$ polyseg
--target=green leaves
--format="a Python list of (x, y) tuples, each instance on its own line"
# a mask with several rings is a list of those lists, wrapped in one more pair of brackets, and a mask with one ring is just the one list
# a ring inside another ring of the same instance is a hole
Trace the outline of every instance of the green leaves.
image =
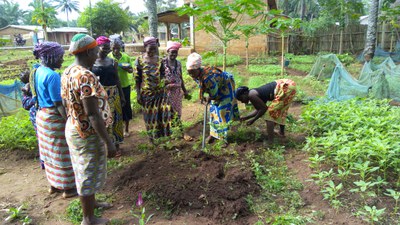
[(0, 120), (0, 149), (7, 149), (9, 150), (14, 149), (18, 149), (27, 150), (31, 151), (37, 148), (37, 143), (35, 131), (29, 119), (29, 113), (21, 108), (18, 113), (14, 115), (6, 117), (2, 117)]

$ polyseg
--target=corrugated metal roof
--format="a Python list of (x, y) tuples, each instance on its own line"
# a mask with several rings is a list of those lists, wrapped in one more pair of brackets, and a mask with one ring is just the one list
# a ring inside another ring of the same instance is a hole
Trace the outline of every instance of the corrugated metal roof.
[[(76, 27), (63, 27), (59, 28), (48, 28), (47, 31), (50, 32), (66, 32), (64, 33), (71, 32), (84, 33), (88, 33), (88, 31), (86, 28)], [(1, 28), (0, 29), (1, 30), (5, 29), (10, 27), (13, 28), (31, 31), (41, 31), (43, 30), (41, 26), (29, 25), (8, 25), (8, 26)]]

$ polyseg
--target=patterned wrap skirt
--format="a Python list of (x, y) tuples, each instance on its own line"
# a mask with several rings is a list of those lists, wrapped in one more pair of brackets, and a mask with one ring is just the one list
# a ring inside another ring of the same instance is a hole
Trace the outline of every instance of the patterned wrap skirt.
[(66, 141), (65, 132), (65, 121), (55, 107), (53, 108), (43, 108), (38, 110), (36, 120), (38, 141), (41, 160), (44, 162), (46, 175), (51, 186), (61, 190), (66, 190), (75, 188), (75, 177), (71, 162), (69, 149)]
[(223, 140), (226, 140), (229, 128), (231, 122), (239, 120), (239, 113), (237, 101), (234, 95), (235, 87), (235, 83), (231, 75), (228, 78), (228, 83), (225, 94), (221, 96), (220, 101), (216, 102), (217, 101), (211, 101), (210, 106), (210, 135), (215, 138)]
[(113, 125), (108, 128), (108, 132), (112, 138), (114, 144), (118, 144), (122, 143), (124, 139), (123, 134), (124, 125), (122, 113), (121, 99), (120, 96), (117, 86), (104, 86), (104, 88), (107, 92), (108, 96), (108, 101), (110, 108), (110, 113), (112, 114), (113, 120)]
[(276, 80), (277, 84), (275, 90), (275, 97), (268, 107), (266, 115), (266, 119), (267, 121), (271, 121), (281, 125), (285, 125), (289, 107), (293, 100), (296, 94), (296, 85), (294, 81), (287, 79), (279, 79), (281, 80)]
[(143, 114), (144, 120), (148, 134), (149, 134), (150, 138), (155, 139), (161, 137), (168, 136), (171, 134), (171, 130), (172, 116), (171, 107), (168, 100), (167, 94), (162, 92), (160, 93), (153, 93), (150, 95), (142, 95), (143, 106)]
[(71, 155), (72, 164), (75, 174), (76, 185), (78, 194), (81, 196), (89, 196), (94, 194), (100, 190), (105, 183), (106, 177), (106, 169), (107, 165), (106, 160), (106, 152), (104, 143), (97, 134), (91, 135), (85, 139), (81, 138), (75, 127), (74, 127), (68, 118), (66, 128), (66, 136)]

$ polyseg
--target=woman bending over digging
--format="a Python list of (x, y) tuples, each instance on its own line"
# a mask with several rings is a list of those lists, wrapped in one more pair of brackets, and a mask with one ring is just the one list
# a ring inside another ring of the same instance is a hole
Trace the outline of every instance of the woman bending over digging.
[(210, 115), (210, 135), (207, 139), (207, 142), (210, 143), (217, 139), (223, 140), (225, 142), (223, 146), (224, 147), (228, 146), (227, 135), (231, 121), (239, 120), (239, 114), (237, 102), (234, 96), (235, 82), (232, 74), (226, 72), (214, 67), (202, 67), (202, 59), (200, 55), (195, 52), (188, 56), (186, 67), (189, 74), (199, 86), (200, 90), (199, 96), (203, 101), (203, 94), (207, 92), (208, 96), (207, 101), (210, 105), (209, 111)]
[[(274, 128), (275, 124), (280, 124), (280, 129), (279, 134), (284, 136), (285, 125), (287, 114), (290, 104), (293, 100), (296, 93), (296, 85), (294, 81), (287, 79), (281, 79), (266, 84), (258, 88), (250, 89), (246, 86), (242, 86), (237, 89), (235, 93), (236, 98), (241, 102), (247, 104), (250, 102), (255, 108), (253, 112), (248, 115), (241, 118), (241, 121), (252, 119), (245, 124), (251, 125), (258, 119), (265, 114), (266, 115), (268, 139), (272, 141), (274, 137)], [(267, 101), (271, 101), (271, 105), (266, 106)]]

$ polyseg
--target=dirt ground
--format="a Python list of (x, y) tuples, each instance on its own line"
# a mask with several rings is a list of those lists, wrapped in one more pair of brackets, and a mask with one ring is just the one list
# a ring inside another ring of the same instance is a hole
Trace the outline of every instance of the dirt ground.
[[(195, 139), (190, 142), (183, 141), (171, 149), (161, 149), (144, 151), (146, 146), (150, 146), (146, 136), (142, 133), (145, 129), (141, 116), (137, 115), (131, 125), (131, 136), (127, 138), (122, 146), (124, 153), (122, 158), (132, 158), (132, 162), (124, 167), (109, 174), (103, 192), (110, 196), (113, 201), (114, 207), (104, 212), (103, 216), (112, 219), (117, 219), (122, 222), (117, 224), (135, 224), (136, 220), (130, 213), (140, 191), (149, 199), (155, 199), (163, 205), (146, 205), (146, 210), (155, 215), (148, 224), (166, 225), (171, 224), (177, 225), (252, 224), (259, 219), (249, 211), (245, 198), (249, 194), (258, 195), (261, 191), (250, 168), (240, 166), (224, 167), (225, 163), (230, 159), (231, 155), (212, 156), (205, 154), (194, 147), (201, 135), (202, 127), (201, 123), (197, 123), (185, 132)], [(1, 153), (0, 170), (0, 210), (23, 204), (27, 205), (28, 214), (34, 220), (33, 224), (54, 225), (72, 224), (65, 220), (65, 210), (71, 200), (64, 200), (60, 194), (47, 194), (48, 185), (44, 171), (40, 169), (36, 154), (28, 155), (24, 152), (14, 151), (10, 153)], [(287, 165), (296, 178), (303, 183), (304, 188), (300, 193), (307, 209), (322, 211), (323, 217), (314, 224), (330, 224), (353, 225), (364, 224), (348, 212), (337, 212), (330, 207), (327, 201), (323, 200), (319, 188), (313, 183), (307, 181), (312, 173), (307, 161), (308, 155), (298, 149), (287, 149), (285, 153)], [(203, 106), (198, 103), (188, 103), (183, 110), (183, 121), (198, 121), (203, 111)], [(245, 152), (262, 146), (263, 142), (247, 144), (243, 143), (234, 147), (240, 157), (244, 157)], [(301, 112), (301, 104), (294, 104), (289, 112), (297, 118)], [(305, 141), (304, 135), (287, 134), (293, 139), (299, 142)], [(6, 214), (0, 211), (0, 218), (3, 222)]]

